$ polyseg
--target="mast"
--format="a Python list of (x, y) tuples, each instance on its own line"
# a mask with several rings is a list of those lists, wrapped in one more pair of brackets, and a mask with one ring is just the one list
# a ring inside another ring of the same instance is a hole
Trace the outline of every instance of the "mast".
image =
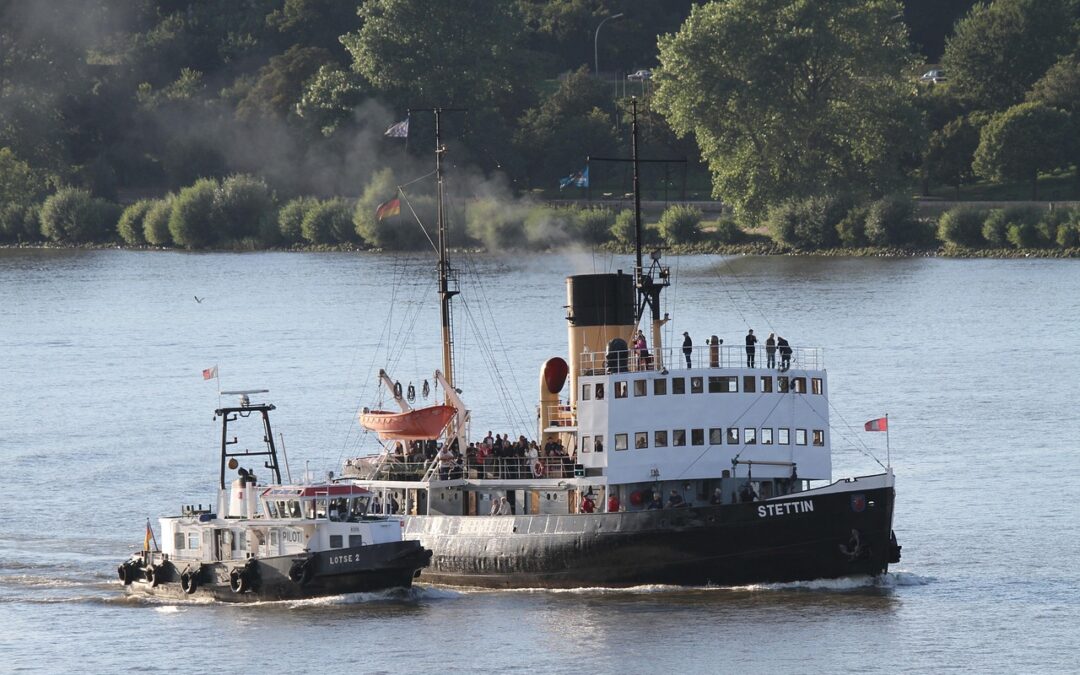
[(444, 196), (444, 182), (442, 164), (442, 156), (445, 150), (441, 140), (441, 108), (434, 108), (436, 146), (435, 150), (436, 164), (438, 247), (438, 282), (440, 301), (440, 312), (442, 339), (442, 356), (444, 377), (452, 389), (454, 385), (453, 333), (452, 324), (452, 297), (460, 291), (450, 288), (451, 270), (447, 252), (447, 237), (445, 221)]
[[(635, 274), (640, 275), (643, 267), (642, 252), (642, 232), (640, 186), (640, 165), (638, 151), (638, 135), (637, 100), (635, 96), (632, 100), (632, 153), (635, 226)], [(654, 345), (657, 344), (654, 337)]]

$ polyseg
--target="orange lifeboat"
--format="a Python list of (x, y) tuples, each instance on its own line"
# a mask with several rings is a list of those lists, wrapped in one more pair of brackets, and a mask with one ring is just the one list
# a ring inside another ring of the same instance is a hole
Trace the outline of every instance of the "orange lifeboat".
[(377, 410), (369, 410), (359, 415), (359, 422), (364, 428), (377, 433), (382, 440), (423, 440), (436, 439), (456, 414), (456, 408), (449, 405), (436, 405), (405, 412), (393, 412)]

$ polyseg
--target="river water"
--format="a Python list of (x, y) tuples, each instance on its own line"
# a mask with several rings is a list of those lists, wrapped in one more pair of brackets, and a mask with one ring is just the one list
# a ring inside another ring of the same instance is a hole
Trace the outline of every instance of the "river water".
[[(408, 591), (242, 607), (128, 600), (115, 580), (115, 565), (141, 544), (145, 521), (212, 498), (217, 469), (216, 382), (204, 382), (199, 371), (218, 365), (223, 389), (269, 388), (293, 473), (340, 468), (343, 459), (374, 449), (355, 424), (356, 407), (378, 402), (375, 374), (387, 363), (400, 381), (420, 385), (438, 363), (437, 305), (427, 259), (368, 254), (302, 253), (205, 254), (113, 251), (0, 250), (0, 473), (6, 483), (0, 519), (0, 671), (311, 672), (608, 672), (1071, 671), (1080, 656), (1080, 534), (1076, 512), (1080, 469), (1075, 382), (1080, 381), (1080, 262), (1068, 260), (985, 260), (695, 256), (669, 259), (677, 285), (667, 293), (668, 340), (686, 330), (699, 342), (713, 333), (737, 344), (749, 325), (761, 336), (776, 330), (797, 346), (823, 346), (832, 399), (835, 476), (873, 473), (886, 458), (885, 434), (863, 433), (862, 422), (889, 413), (891, 460), (897, 475), (896, 531), (904, 557), (885, 578), (732, 588), (482, 592), (420, 586)], [(540, 362), (565, 352), (565, 275), (630, 269), (626, 257), (578, 252), (540, 255), (480, 255), (461, 260), (463, 301), (456, 309), (459, 384), (474, 410), (474, 430), (530, 434)]]

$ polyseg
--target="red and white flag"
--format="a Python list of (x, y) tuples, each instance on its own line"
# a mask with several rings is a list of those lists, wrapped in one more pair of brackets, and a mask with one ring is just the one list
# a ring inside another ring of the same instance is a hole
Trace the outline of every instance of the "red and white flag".
[(218, 377), (218, 368), (216, 365), (210, 368), (202, 370), (202, 376), (204, 380), (214, 379)]
[(868, 421), (864, 425), (865, 431), (879, 432), (888, 430), (888, 417), (883, 417)]

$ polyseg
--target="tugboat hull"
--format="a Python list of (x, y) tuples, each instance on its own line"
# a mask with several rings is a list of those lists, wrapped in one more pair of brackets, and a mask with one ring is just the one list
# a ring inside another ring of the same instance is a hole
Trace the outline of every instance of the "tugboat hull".
[(624, 587), (655, 584), (697, 586), (784, 582), (884, 573), (900, 554), (891, 530), (894, 490), (889, 487), (818, 494), (810, 492), (753, 503), (603, 514), (484, 517), (427, 516), (406, 519), (406, 537), (417, 539), (434, 551), (431, 567), (424, 572), (425, 583), (498, 588)]
[(250, 602), (298, 599), (408, 587), (431, 558), (431, 552), (413, 540), (317, 552), (307, 556), (288, 556), (201, 564), (182, 560), (163, 561), (150, 573), (138, 558), (128, 561), (130, 580), (126, 585), (129, 593), (176, 599), (210, 599), (226, 602)]

